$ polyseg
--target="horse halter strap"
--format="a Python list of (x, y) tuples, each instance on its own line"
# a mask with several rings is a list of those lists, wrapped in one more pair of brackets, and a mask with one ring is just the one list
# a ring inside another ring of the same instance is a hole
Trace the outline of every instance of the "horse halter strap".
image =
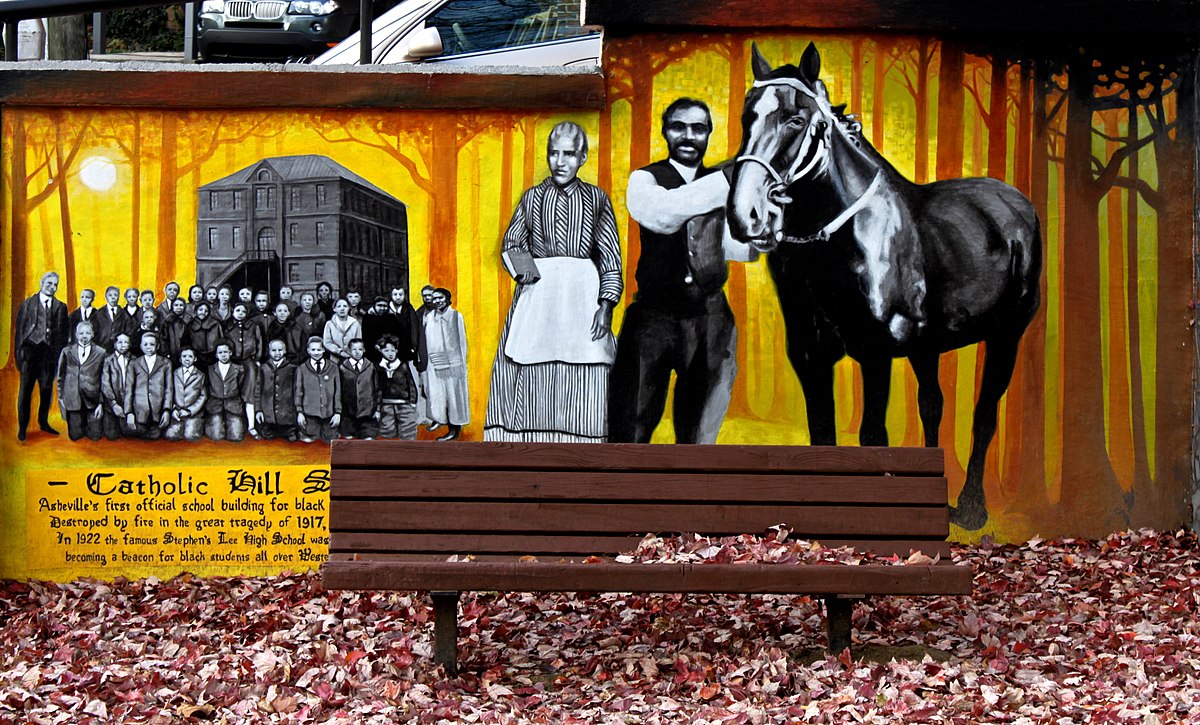
[[(882, 184), (883, 174), (881, 169), (876, 174), (868, 188), (851, 204), (844, 209), (840, 214), (814, 234), (803, 237), (784, 236), (780, 241), (798, 244), (826, 241), (847, 222), (863, 209)], [(801, 169), (798, 168), (804, 157), (800, 153), (785, 174), (781, 174), (766, 160), (758, 156), (747, 154), (736, 158), (735, 165), (745, 161), (759, 164), (765, 168), (775, 181), (776, 185), (786, 187), (807, 175), (819, 161), (819, 154), (814, 154), (808, 164)], [(752, 88), (775, 85), (789, 86), (814, 100), (824, 115), (833, 120), (833, 112), (827, 101), (813, 91), (800, 80), (789, 78), (779, 78), (766, 80), (757, 80), (752, 84)]]
[(786, 234), (780, 241), (788, 243), (803, 244), (827, 241), (833, 233), (837, 232), (841, 227), (863, 209), (882, 184), (883, 174), (880, 170), (876, 174), (868, 188), (851, 204), (844, 209), (838, 216), (815, 233), (804, 237), (794, 237)]
[[(783, 187), (790, 186), (795, 181), (804, 177), (819, 163), (820, 154), (813, 154), (809, 163), (803, 168), (798, 168), (803, 160), (805, 154), (797, 154), (796, 158), (786, 172), (782, 174), (771, 165), (768, 160), (756, 155), (747, 154), (735, 158), (735, 164), (750, 162), (759, 164), (771, 175), (777, 185)], [(823, 113), (831, 114), (831, 110), (823, 100), (802, 82), (796, 79), (786, 78), (765, 80), (757, 80), (752, 85), (752, 89), (766, 86), (777, 85), (788, 86), (806, 95), (816, 101)], [(821, 138), (817, 140), (818, 144), (822, 142)]]

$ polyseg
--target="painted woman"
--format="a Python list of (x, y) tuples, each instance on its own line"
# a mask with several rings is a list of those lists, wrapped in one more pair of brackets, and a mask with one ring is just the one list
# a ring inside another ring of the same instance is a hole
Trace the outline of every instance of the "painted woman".
[(521, 197), (502, 243), (502, 258), (518, 285), (503, 331), (494, 362), (485, 427), (485, 440), (573, 442), (603, 442), (607, 436), (607, 405), (609, 374), (616, 350), (611, 330), (612, 312), (623, 290), (619, 240), (611, 203), (605, 191), (576, 177), (589, 155), (586, 132), (574, 122), (561, 122), (550, 132), (547, 144), (548, 177)]

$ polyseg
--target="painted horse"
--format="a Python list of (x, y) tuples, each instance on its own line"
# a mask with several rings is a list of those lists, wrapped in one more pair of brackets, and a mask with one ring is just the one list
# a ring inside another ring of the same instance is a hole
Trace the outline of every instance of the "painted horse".
[(861, 365), (864, 408), (859, 438), (862, 445), (888, 445), (885, 423), (893, 357), (908, 357), (918, 383), (918, 405), (926, 446), (937, 446), (943, 403), (938, 374), (940, 353), (983, 341), (987, 351), (974, 415), (972, 448), (964, 485), (951, 519), (968, 530), (982, 528), (988, 517), (982, 483), (985, 459), (996, 428), (998, 405), (1010, 382), (1021, 337), (1038, 308), (1042, 252), (1039, 220), (1030, 201), (1014, 187), (990, 178), (964, 178), (918, 185), (906, 179), (862, 137), (859, 123), (831, 105), (820, 77), (820, 55), (810, 42), (797, 65), (772, 68), (755, 46), (752, 50), (753, 81), (743, 107), (743, 137), (733, 173), (727, 211), (733, 237), (766, 253), (785, 321), (789, 359), (804, 390), (812, 443), (835, 444), (833, 364), (847, 354)]

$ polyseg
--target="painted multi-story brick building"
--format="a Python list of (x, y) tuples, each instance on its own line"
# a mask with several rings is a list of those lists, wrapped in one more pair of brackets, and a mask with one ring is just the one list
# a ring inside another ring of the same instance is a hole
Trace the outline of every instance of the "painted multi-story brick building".
[(327, 156), (299, 155), (265, 158), (230, 175), (199, 187), (197, 237), (197, 275), (199, 284), (266, 289), (274, 296), (284, 283), (298, 291), (313, 290), (321, 280), (330, 282), (337, 296), (355, 288), (366, 295), (387, 294), (392, 286), (409, 286), (407, 212), (405, 204)]

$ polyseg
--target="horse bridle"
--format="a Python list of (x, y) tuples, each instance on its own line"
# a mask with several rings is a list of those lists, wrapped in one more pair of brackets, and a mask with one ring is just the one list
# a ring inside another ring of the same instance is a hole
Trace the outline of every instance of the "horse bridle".
[[(745, 162), (758, 164), (767, 170), (774, 182), (767, 191), (769, 196), (787, 188), (810, 173), (822, 158), (820, 153), (813, 153), (808, 163), (800, 168), (805, 156), (803, 147), (785, 173), (780, 173), (768, 160), (756, 155), (746, 154), (735, 158), (735, 168)], [(847, 222), (863, 209), (882, 184), (883, 173), (879, 170), (865, 191), (830, 222), (813, 234), (802, 237), (783, 235), (777, 240), (788, 243), (803, 244), (826, 241)], [(837, 123), (832, 110), (825, 99), (815, 93), (800, 80), (789, 78), (757, 80), (752, 84), (751, 89), (767, 86), (778, 85), (791, 87), (813, 99), (821, 112), (833, 125)], [(826, 144), (823, 137), (813, 135), (817, 144)]]

